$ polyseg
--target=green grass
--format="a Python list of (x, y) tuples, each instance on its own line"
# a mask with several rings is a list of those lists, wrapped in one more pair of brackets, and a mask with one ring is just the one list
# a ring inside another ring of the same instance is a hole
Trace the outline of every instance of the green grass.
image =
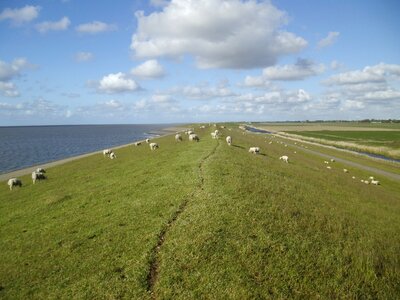
[[(197, 130), (202, 140), (198, 143), (175, 143), (172, 136), (156, 139), (161, 148), (151, 153), (147, 145), (117, 150), (117, 160), (110, 160), (97, 155), (48, 169), (48, 180), (32, 186), (28, 176), (21, 177), (25, 185), (10, 192), (4, 182), (0, 185), (0, 287), (0, 297), (5, 299), (82, 298), (109, 299), (151, 299), (147, 286), (147, 275), (158, 235), (184, 201), (188, 201), (184, 210), (167, 229), (164, 242), (159, 250), (159, 274), (154, 287), (155, 297), (161, 299), (192, 299), (323, 298), (361, 298), (396, 299), (400, 294), (400, 188), (398, 183), (381, 177), (382, 186), (368, 186), (351, 179), (351, 175), (366, 179), (369, 174), (360, 170), (351, 170), (351, 174), (344, 174), (339, 163), (329, 172), (319, 159), (307, 153), (288, 154), (291, 162), (287, 165), (277, 159), (288, 150), (277, 144), (269, 145), (264, 136), (245, 134), (238, 130), (219, 130), (233, 137), (234, 146), (230, 147), (222, 139), (218, 142), (210, 138), (210, 129)], [(246, 152), (249, 146), (260, 146), (264, 155), (253, 155)]]
[(400, 149), (400, 131), (331, 131), (325, 130), (323, 131), (287, 131), (290, 133), (299, 135), (309, 137), (324, 139), (332, 141), (340, 141), (353, 142), (357, 143), (361, 145), (382, 146), (387, 147), (394, 149)]

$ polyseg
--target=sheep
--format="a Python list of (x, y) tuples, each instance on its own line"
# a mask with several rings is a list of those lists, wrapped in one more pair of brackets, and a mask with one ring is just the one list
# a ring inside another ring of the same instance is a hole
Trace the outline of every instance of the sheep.
[(272, 144), (272, 140), (271, 142), (268, 143), (271, 144)]
[(39, 173), (46, 173), (45, 169), (44, 169), (40, 167), (36, 169), (36, 172)]
[(16, 186), (22, 187), (22, 181), (20, 179), (16, 178), (13, 178), (9, 179), (7, 183), (10, 189), (11, 191), (15, 185)]
[(359, 181), (362, 183), (364, 183), (364, 180), (362, 179)]
[(248, 152), (251, 153), (255, 154), (259, 154), (260, 150), (260, 148), (258, 147), (250, 147)]
[(335, 159), (331, 158), (333, 159), (330, 159), (331, 162), (335, 162)]
[(146, 141), (146, 143), (150, 143), (150, 139), (148, 138), (144, 141)]
[(287, 144), (283, 145), (286, 147), (287, 147)]
[(330, 170), (332, 168), (330, 166), (326, 166), (328, 167), (326, 168)]
[(141, 144), (141, 142), (135, 142), (134, 146), (135, 145), (136, 146), (140, 146)]
[(149, 145), (151, 150), (153, 151), (154, 150), (160, 147), (159, 146), (157, 143), (150, 143)]
[(363, 182), (368, 185), (369, 183), (370, 185), (370, 182), (366, 180)]
[(185, 134), (189, 135), (194, 134), (194, 131), (193, 130), (189, 130), (185, 132), (187, 133)]
[(371, 180), (371, 184), (376, 185), (380, 185), (380, 182), (377, 180)]
[(294, 154), (297, 154), (296, 150), (295, 152), (294, 150)]
[(343, 169), (344, 174), (345, 173), (348, 173), (348, 170), (347, 169)]
[(112, 150), (110, 149), (107, 149), (103, 150), (103, 156), (110, 156), (110, 155), (112, 152)]
[(215, 135), (217, 135), (218, 136), (220, 132), (217, 130), (214, 131)]
[(176, 134), (175, 136), (175, 140), (178, 142), (182, 141), (182, 137), (181, 134)]
[(46, 179), (46, 175), (45, 177), (44, 173), (35, 171), (33, 172), (32, 173), (32, 180), (34, 185), (37, 179), (38, 181), (39, 179), (39, 181), (43, 179)]
[(354, 176), (352, 176), (352, 179), (356, 179), (356, 177)]
[(111, 160), (112, 159), (115, 159), (116, 158), (116, 154), (113, 152), (111, 152), (109, 156)]
[(223, 129), (227, 128), (225, 126), (221, 126), (222, 130)]
[(227, 136), (226, 139), (227, 144), (230, 146), (232, 145), (232, 137), (231, 136)]
[(200, 139), (199, 138), (196, 134), (190, 134), (189, 136), (189, 140), (192, 141), (200, 142), (199, 141)]
[(374, 177), (372, 176), (369, 177), (370, 180), (374, 180)]
[(216, 132), (211, 132), (211, 135), (213, 139), (217, 139), (219, 137), (214, 133)]
[(283, 160), (284, 162), (288, 163), (288, 156), (284, 155), (284, 156), (279, 157), (279, 160)]
[(328, 161), (324, 161), (325, 164), (329, 164), (329, 162)]

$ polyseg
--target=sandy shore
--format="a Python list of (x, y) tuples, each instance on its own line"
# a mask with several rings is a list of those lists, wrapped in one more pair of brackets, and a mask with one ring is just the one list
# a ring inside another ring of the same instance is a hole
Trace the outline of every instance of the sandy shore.
[[(22, 169), (13, 171), (8, 173), (0, 174), (0, 181), (4, 181), (14, 177), (18, 177), (32, 173), (35, 170), (39, 167), (46, 169), (52, 167), (66, 163), (72, 161), (90, 156), (97, 154), (102, 154), (102, 150), (84, 154), (67, 158), (46, 163), (29, 167)], [(184, 126), (180, 127), (170, 127), (157, 131), (151, 133), (155, 134), (162, 136), (166, 136), (171, 135), (183, 130), (186, 127)], [(138, 141), (134, 141), (130, 143), (114, 147), (111, 148), (117, 149), (132, 145)], [(137, 140), (143, 142), (146, 140)]]

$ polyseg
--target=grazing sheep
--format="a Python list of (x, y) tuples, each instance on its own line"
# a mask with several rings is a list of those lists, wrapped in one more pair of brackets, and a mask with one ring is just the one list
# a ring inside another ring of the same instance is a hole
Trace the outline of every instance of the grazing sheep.
[(260, 150), (260, 148), (258, 147), (250, 147), (248, 152), (251, 153), (255, 154), (259, 154)]
[(45, 169), (39, 167), (39, 168), (36, 169), (36, 172), (39, 173), (46, 173)]
[(331, 167), (329, 166), (327, 166), (327, 169), (331, 169)]
[(154, 150), (160, 147), (159, 146), (157, 143), (150, 143), (149, 145), (151, 150)]
[(376, 185), (380, 185), (380, 182), (377, 180), (371, 180), (371, 184)]
[(147, 142), (145, 143), (150, 143), (150, 139), (147, 138), (145, 141)]
[(223, 129), (227, 128), (225, 126), (221, 126), (222, 130)]
[(335, 162), (335, 159), (331, 158), (333, 159), (330, 159), (331, 162)]
[(329, 164), (329, 162), (328, 161), (324, 161), (325, 164)]
[(232, 137), (231, 136), (227, 136), (226, 139), (227, 144), (230, 146), (232, 145)]
[(297, 154), (296, 150), (295, 152), (294, 150), (294, 154)]
[(287, 147), (287, 144), (283, 145), (286, 147)]
[(272, 140), (271, 142), (268, 143), (271, 144), (272, 144)]
[(279, 157), (279, 159), (284, 161), (284, 162), (288, 163), (288, 156), (284, 155), (286, 156), (283, 156)]
[(32, 180), (34, 185), (37, 179), (38, 181), (39, 179), (39, 181), (43, 179), (46, 179), (46, 177), (43, 172), (39, 172), (35, 171), (33, 172), (32, 173)]
[(370, 182), (366, 180), (363, 182), (368, 185)]
[(343, 169), (344, 174), (345, 173), (348, 173), (348, 170), (347, 169)]
[(176, 134), (175, 136), (175, 140), (178, 142), (182, 141), (182, 137), (181, 134)]
[(109, 156), (112, 152), (112, 150), (110, 149), (106, 149), (104, 150), (103, 151), (103, 156)]
[(374, 177), (372, 176), (369, 177), (370, 180), (374, 180)]
[(352, 176), (352, 179), (356, 179), (356, 177), (354, 176)]
[(215, 136), (216, 134), (218, 136), (220, 132), (217, 130), (215, 130), (214, 134), (215, 132)]
[(22, 187), (22, 181), (20, 179), (16, 178), (13, 178), (9, 179), (7, 183), (10, 189), (11, 191), (15, 185), (16, 186)]
[(219, 137), (214, 133), (216, 132), (211, 132), (211, 135), (213, 139), (217, 139)]
[(111, 160), (112, 159), (115, 159), (116, 158), (116, 154), (113, 152), (111, 152), (109, 156)]
[(359, 181), (362, 183), (364, 183), (364, 180), (362, 179)]
[(199, 138), (196, 134), (192, 133), (194, 134), (191, 134), (189, 135), (189, 139), (190, 141), (194, 141), (199, 142), (200, 139)]
[(135, 142), (134, 146), (135, 145), (136, 146), (140, 146), (141, 144), (141, 142)]

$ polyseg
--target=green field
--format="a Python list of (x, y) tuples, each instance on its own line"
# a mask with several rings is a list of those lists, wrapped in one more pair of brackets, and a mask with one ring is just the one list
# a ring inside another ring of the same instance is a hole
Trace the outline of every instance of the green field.
[[(232, 135), (234, 145), (229, 147), (223, 139), (211, 140), (210, 132), (216, 128), (195, 129), (201, 139), (199, 143), (184, 141), (177, 144), (171, 135), (155, 139), (161, 149), (151, 152), (147, 144), (137, 147), (130, 146), (116, 150), (117, 159), (111, 160), (98, 154), (48, 169), (48, 180), (32, 185), (29, 176), (21, 177), (24, 186), (9, 191), (4, 181), (0, 186), (0, 298), (8, 299), (233, 299), (306, 298), (350, 298), (397, 299), (400, 293), (400, 185), (396, 181), (337, 163), (332, 164), (332, 170), (327, 170), (321, 158), (299, 150), (295, 153), (279, 143), (270, 144), (264, 135), (244, 134), (235, 125), (232, 130), (219, 129), (224, 136)], [(359, 181), (373, 175), (381, 181), (379, 186), (365, 185)], [(247, 151), (250, 146), (261, 146), (261, 155), (252, 155)], [(288, 165), (277, 158), (286, 154), (291, 159)], [(345, 166), (350, 170), (349, 174), (342, 173)]]
[(332, 141), (336, 141), (353, 142), (361, 145), (376, 146), (386, 147), (394, 149), (400, 149), (400, 131), (337, 131), (332, 131), (324, 130), (322, 131), (287, 131), (287, 133), (295, 134), (307, 137), (310, 137)]

